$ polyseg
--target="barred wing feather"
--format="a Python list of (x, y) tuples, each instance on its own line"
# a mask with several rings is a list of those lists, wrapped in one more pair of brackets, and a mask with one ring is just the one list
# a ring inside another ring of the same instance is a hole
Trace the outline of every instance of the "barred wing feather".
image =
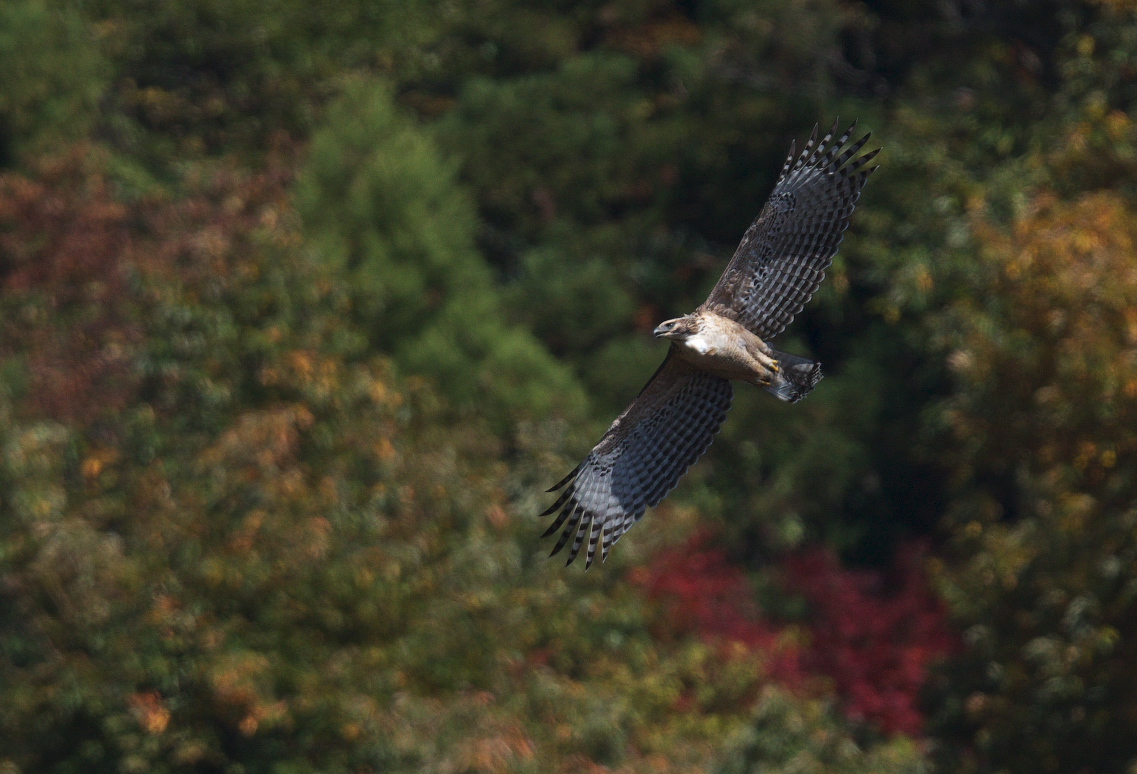
[(572, 564), (586, 540), (586, 568), (592, 564), (598, 544), (602, 546), (602, 562), (613, 544), (651, 507), (659, 503), (694, 462), (706, 451), (724, 420), (734, 395), (730, 382), (693, 367), (670, 352), (662, 365), (631, 405), (615, 421), (582, 463), (549, 491), (565, 490), (542, 517), (560, 511), (545, 536), (563, 530), (551, 554), (556, 554), (571, 541), (568, 563)]
[(868, 177), (877, 167), (865, 167), (878, 153), (879, 149), (854, 158), (867, 142), (871, 133), (848, 145), (857, 122), (834, 142), (837, 122), (818, 144), (816, 127), (802, 154), (796, 158), (793, 144), (773, 192), (754, 223), (748, 229), (729, 264), (702, 308), (738, 321), (765, 341), (782, 332), (814, 294), (839, 247), (850, 216)]

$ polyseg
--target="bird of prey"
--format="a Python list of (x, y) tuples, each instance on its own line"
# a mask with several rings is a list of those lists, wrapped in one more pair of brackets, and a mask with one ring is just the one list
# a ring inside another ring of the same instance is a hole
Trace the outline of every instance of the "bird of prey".
[(816, 127), (800, 156), (793, 145), (769, 199), (743, 236), (735, 253), (707, 300), (691, 314), (660, 323), (653, 335), (671, 340), (670, 351), (652, 378), (582, 462), (548, 492), (564, 490), (542, 517), (560, 511), (544, 536), (563, 530), (552, 552), (553, 556), (572, 541), (567, 564), (572, 564), (586, 540), (586, 568), (592, 564), (599, 543), (604, 561), (612, 545), (651, 507), (657, 505), (713, 441), (733, 400), (732, 380), (744, 381), (766, 389), (784, 401), (797, 402), (810, 392), (821, 378), (820, 363), (773, 349), (768, 342), (781, 333), (814, 294), (832, 260), (868, 176), (878, 167), (867, 165), (881, 149), (858, 156), (870, 133), (849, 144), (856, 122), (834, 141), (838, 123), (818, 142)]

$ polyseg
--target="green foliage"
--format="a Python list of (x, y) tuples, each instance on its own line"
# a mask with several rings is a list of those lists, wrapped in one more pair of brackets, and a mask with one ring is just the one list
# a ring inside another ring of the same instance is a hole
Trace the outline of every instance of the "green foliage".
[(734, 740), (722, 761), (715, 770), (716, 774), (777, 774), (781, 772), (808, 774), (904, 773), (919, 774), (928, 770), (919, 751), (911, 741), (902, 738), (868, 749), (862, 748), (823, 701), (796, 699), (777, 689), (768, 689), (759, 698), (747, 729)]
[(376, 348), (390, 353), (409, 371), (428, 375), (456, 408), (478, 410), (496, 420), (549, 414), (554, 408), (571, 415), (583, 405), (583, 397), (567, 372), (544, 352), (528, 331), (504, 322), (502, 302), (474, 245), (475, 216), (470, 202), (455, 183), (453, 171), (442, 161), (429, 139), (395, 108), (386, 85), (365, 82), (350, 89), (328, 111), (327, 126), (315, 135), (307, 168), (297, 185), (297, 202), (316, 251), (353, 284), (354, 314)]
[(53, 145), (83, 138), (96, 119), (98, 103), (106, 87), (107, 66), (83, 17), (67, 4), (55, 4), (40, 0), (13, 0), (0, 6), (0, 71), (5, 75), (0, 81), (0, 163), (11, 164), (20, 154), (46, 150)]
[(417, 61), (417, 47), (432, 39), (430, 3), (413, 0), (364, 0), (323, 5), (294, 0), (85, 0), (81, 6), (100, 33), (101, 45), (112, 65), (112, 98), (105, 128), (110, 143), (165, 173), (172, 158), (233, 153), (257, 157), (289, 133), (310, 133), (317, 111), (331, 92), (330, 85), (350, 71), (374, 69), (398, 60), (410, 69)]
[[(1137, 760), (1133, 719), (1134, 349), (1137, 16), (1130, 0), (948, 3), (627, 0), (398, 2), (15, 0), (0, 5), (0, 163), (27, 171), (0, 182), (0, 768), (30, 771), (645, 771), (918, 771), (920, 744), (851, 727), (820, 685), (797, 697), (769, 684), (761, 653), (710, 642), (674, 624), (624, 576), (698, 525), (715, 524), (759, 588), (776, 589), (782, 551), (820, 541), (852, 560), (887, 567), (899, 539), (927, 537), (938, 586), (964, 633), (964, 646), (937, 675), (927, 703), (936, 766), (955, 772), (1123, 770)], [(702, 300), (773, 181), (789, 141), (836, 114), (859, 117), (886, 148), (826, 284), (778, 346), (822, 359), (828, 377), (805, 403), (790, 408), (743, 389), (722, 434), (681, 491), (588, 576), (560, 572), (536, 556), (535, 491), (554, 480), (640, 388), (664, 352), (647, 331)]]

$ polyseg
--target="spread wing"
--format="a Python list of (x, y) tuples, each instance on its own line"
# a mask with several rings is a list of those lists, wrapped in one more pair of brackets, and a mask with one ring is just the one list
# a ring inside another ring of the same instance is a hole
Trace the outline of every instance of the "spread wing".
[(544, 536), (550, 535), (563, 527), (563, 531), (551, 554), (556, 554), (573, 538), (568, 563), (573, 562), (587, 537), (586, 569), (593, 561), (596, 548), (602, 537), (602, 560), (606, 559), (610, 548), (644, 513), (646, 508), (658, 504), (693, 463), (705, 452), (724, 420), (734, 395), (730, 382), (699, 370), (670, 353), (640, 394), (614, 422), (583, 462), (550, 491), (565, 490), (543, 516), (561, 511)]
[(846, 147), (857, 122), (835, 141), (831, 142), (838, 123), (817, 143), (817, 127), (800, 156), (795, 161), (793, 144), (774, 189), (758, 217), (748, 229), (729, 264), (705, 303), (700, 307), (735, 320), (764, 340), (773, 338), (785, 328), (813, 296), (836, 252), (867, 177), (878, 167), (865, 167), (880, 149), (853, 159), (870, 137), (870, 133)]

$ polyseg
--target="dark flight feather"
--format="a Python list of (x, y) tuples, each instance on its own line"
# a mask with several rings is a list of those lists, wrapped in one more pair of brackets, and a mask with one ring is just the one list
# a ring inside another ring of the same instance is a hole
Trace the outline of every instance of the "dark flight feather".
[(878, 154), (879, 148), (854, 159), (870, 138), (871, 132), (850, 144), (856, 121), (834, 142), (837, 122), (818, 143), (816, 128), (797, 159), (793, 145), (771, 195), (756, 220), (751, 224), (718, 283), (700, 309), (710, 311), (739, 322), (765, 341), (781, 333), (814, 294), (839, 247), (855, 205), (869, 175), (878, 167), (865, 167)]

